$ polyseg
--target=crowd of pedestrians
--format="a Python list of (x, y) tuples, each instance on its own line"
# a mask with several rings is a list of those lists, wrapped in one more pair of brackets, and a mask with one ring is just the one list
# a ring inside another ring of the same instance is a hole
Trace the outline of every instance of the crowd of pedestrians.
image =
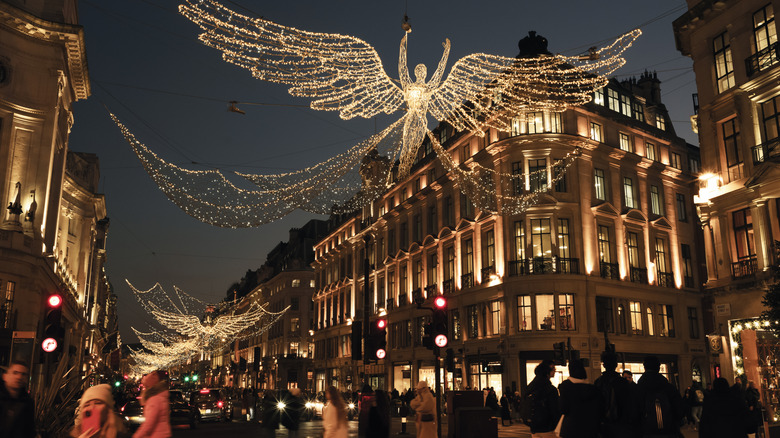
[(754, 438), (762, 427), (763, 417), (759, 392), (752, 381), (744, 389), (739, 382), (732, 387), (724, 377), (715, 379), (710, 390), (697, 387), (688, 388), (683, 397), (660, 371), (661, 365), (657, 356), (647, 356), (643, 362), (644, 372), (636, 384), (631, 377), (617, 374), (617, 358), (614, 353), (606, 352), (601, 356), (605, 371), (592, 384), (588, 383), (587, 373), (582, 360), (572, 360), (569, 364), (569, 377), (556, 388), (551, 381), (556, 372), (554, 362), (545, 360), (535, 368), (535, 375), (520, 404), (521, 417), (530, 427), (533, 438), (681, 438), (681, 428), (687, 421), (697, 430), (700, 438)]

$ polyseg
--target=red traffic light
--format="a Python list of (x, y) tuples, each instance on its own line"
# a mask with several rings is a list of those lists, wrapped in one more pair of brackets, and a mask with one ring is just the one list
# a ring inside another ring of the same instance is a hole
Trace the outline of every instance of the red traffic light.
[(386, 328), (387, 322), (385, 319), (378, 319), (376, 322), (376, 327), (381, 330)]
[(434, 299), (434, 306), (439, 309), (445, 308), (447, 305), (447, 299), (441, 296), (439, 296)]
[(62, 298), (61, 296), (57, 294), (53, 294), (52, 296), (51, 294), (47, 300), (48, 305), (51, 307), (59, 307), (62, 303)]
[(448, 344), (448, 340), (446, 335), (440, 334), (434, 338), (434, 342), (436, 346), (441, 347), (439, 348), (444, 347)]

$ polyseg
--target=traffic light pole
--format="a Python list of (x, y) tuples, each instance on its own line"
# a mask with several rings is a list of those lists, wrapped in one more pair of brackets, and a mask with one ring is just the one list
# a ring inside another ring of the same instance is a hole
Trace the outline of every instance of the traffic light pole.
[(442, 402), (441, 400), (444, 395), (444, 391), (441, 390), (441, 380), (440, 373), (441, 375), (440, 356), (440, 348), (436, 346), (434, 350), (435, 364), (435, 378), (436, 398), (435, 396), (436, 404), (437, 437), (441, 437), (441, 406)]
[[(364, 340), (368, 338), (370, 330), (369, 311), (370, 313), (369, 292), (370, 283), (369, 278), (370, 265), (369, 256), (369, 249), (370, 235), (366, 234), (363, 239), (365, 244), (364, 273), (364, 291), (363, 302), (364, 306), (363, 313), (363, 336)], [(368, 383), (367, 367), (370, 362), (369, 353), (365, 347), (365, 341), (364, 344), (363, 352), (364, 374), (364, 386), (369, 384)]]

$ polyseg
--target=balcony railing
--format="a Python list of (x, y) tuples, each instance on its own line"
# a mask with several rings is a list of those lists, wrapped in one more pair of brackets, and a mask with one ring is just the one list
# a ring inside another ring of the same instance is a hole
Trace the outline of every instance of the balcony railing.
[(398, 307), (402, 307), (406, 305), (408, 302), (408, 295), (405, 293), (400, 293), (398, 297)]
[(648, 284), (648, 274), (646, 268), (642, 268), (630, 267), (630, 281), (635, 283)]
[(694, 278), (691, 276), (684, 276), (684, 287), (689, 288), (693, 288), (695, 287), (694, 282)]
[(422, 289), (420, 288), (416, 288), (411, 292), (412, 302), (415, 303), (419, 300), (424, 300), (424, 297), (422, 293)]
[(768, 68), (777, 63), (780, 58), (780, 44), (775, 43), (757, 52), (749, 57), (745, 59), (747, 73), (748, 77)]
[(470, 288), (474, 286), (474, 277), (473, 273), (467, 273), (462, 275), (461, 280), (461, 288), (464, 289)]
[(604, 278), (608, 278), (617, 280), (619, 277), (619, 268), (617, 263), (609, 263), (601, 261), (600, 264), (600, 276)]
[(546, 258), (536, 257), (538, 258), (514, 260), (508, 262), (509, 276), (530, 275), (559, 274), (579, 274), (579, 259), (575, 258), (559, 258), (561, 257)]
[(657, 281), (657, 285), (661, 287), (675, 287), (674, 279), (674, 275), (671, 273), (658, 271), (657, 275), (658, 277)]
[(434, 282), (434, 284), (430, 284), (425, 287), (425, 291), (426, 297), (429, 297), (437, 294), (437, 286)]
[(757, 271), (757, 261), (756, 257), (750, 257), (739, 260), (738, 262), (732, 263), (732, 274), (733, 278), (738, 279), (747, 277), (755, 275)]
[(488, 279), (491, 274), (495, 274), (495, 267), (495, 265), (488, 266), (481, 269), (481, 277), (483, 282), (484, 282)]
[(780, 144), (780, 137), (770, 140), (758, 145), (751, 147), (752, 156), (754, 164), (766, 161), (771, 157), (777, 154), (780, 149), (778, 149), (778, 144)]
[(448, 293), (454, 293), (455, 291), (454, 280), (452, 279), (447, 279), (449, 280), (444, 280), (442, 284), (443, 293), (447, 294)]
[(394, 309), (395, 307), (395, 300), (392, 298), (390, 298), (386, 300), (386, 311), (390, 311)]

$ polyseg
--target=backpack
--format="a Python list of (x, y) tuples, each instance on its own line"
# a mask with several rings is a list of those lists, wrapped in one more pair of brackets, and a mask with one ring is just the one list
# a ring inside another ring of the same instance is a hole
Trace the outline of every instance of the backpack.
[(527, 425), (531, 427), (542, 426), (550, 422), (547, 398), (541, 393), (530, 392), (524, 396), (521, 408), (521, 417), (525, 423)]
[(604, 420), (608, 423), (617, 423), (619, 419), (620, 415), (615, 385), (620, 382), (620, 376), (607, 380), (607, 378), (601, 378), (597, 383), (597, 387), (601, 392), (604, 402)]
[(702, 390), (700, 389), (696, 389), (695, 392), (695, 397), (697, 402), (699, 403), (703, 403), (704, 401), (704, 394)]
[(648, 392), (645, 397), (644, 426), (644, 431), (659, 432), (673, 430), (675, 426), (676, 422), (671, 403), (668, 394), (663, 389), (659, 389), (654, 392)]

